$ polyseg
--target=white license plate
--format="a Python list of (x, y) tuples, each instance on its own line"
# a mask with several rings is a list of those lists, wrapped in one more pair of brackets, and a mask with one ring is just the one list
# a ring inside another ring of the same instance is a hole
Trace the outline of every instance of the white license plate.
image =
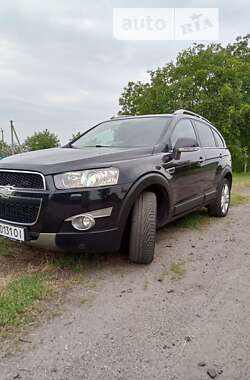
[(0, 222), (0, 235), (16, 240), (21, 241), (25, 241), (25, 229), (22, 227), (18, 227), (10, 225), (3, 223)]

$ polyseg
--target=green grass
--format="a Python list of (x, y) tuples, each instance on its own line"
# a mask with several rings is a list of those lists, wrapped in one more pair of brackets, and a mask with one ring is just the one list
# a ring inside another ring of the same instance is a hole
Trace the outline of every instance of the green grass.
[(81, 267), (83, 266), (85, 256), (80, 254), (66, 254), (62, 253), (59, 257), (56, 258), (54, 263), (56, 267), (57, 267), (63, 270), (66, 269), (66, 270), (70, 270), (77, 273), (81, 271)]
[(234, 173), (233, 176), (233, 186), (236, 187), (250, 187), (250, 172), (249, 172), (245, 174), (243, 173)]
[(249, 197), (241, 195), (241, 194), (234, 192), (233, 192), (231, 196), (231, 206), (234, 206), (241, 205), (245, 204), (249, 202)]
[(186, 270), (183, 263), (172, 263), (171, 267), (170, 269), (172, 273), (174, 273), (175, 276), (179, 279), (183, 277), (185, 275), (186, 271)]
[(195, 229), (199, 228), (206, 223), (210, 222), (209, 221), (208, 214), (207, 210), (199, 210), (183, 217), (183, 218), (177, 220), (175, 223), (178, 227), (188, 228)]
[(245, 189), (249, 187), (250, 189), (250, 172), (246, 173), (234, 173), (233, 176), (233, 186), (231, 198), (231, 205), (234, 206), (245, 204), (249, 202), (249, 197), (246, 196), (241, 194), (241, 192), (245, 187)]
[(95, 266), (96, 269), (102, 267), (102, 262), (104, 259), (104, 255), (102, 255), (91, 253), (90, 254), (84, 253), (62, 253), (54, 259), (54, 266), (62, 270), (68, 270), (75, 273), (82, 273), (85, 267), (89, 267), (91, 264)]
[[(245, 204), (249, 202), (249, 197), (248, 197), (239, 193), (244, 188), (250, 187), (250, 173), (233, 173), (233, 189), (231, 199), (231, 205), (234, 206)], [(209, 223), (209, 219), (208, 215), (207, 210), (199, 210), (201, 211), (194, 212), (176, 221), (175, 224), (179, 227), (194, 229), (199, 229), (203, 224)]]
[(43, 283), (44, 277), (37, 275), (31, 275), (23, 274), (18, 278), (9, 283), (9, 284), (0, 294), (0, 328), (5, 328), (7, 327), (20, 325), (29, 315), (31, 309), (35, 302), (43, 298), (46, 294), (46, 290)]
[(0, 256), (7, 256), (9, 255), (11, 251), (10, 246), (10, 241), (2, 237), (0, 237)]

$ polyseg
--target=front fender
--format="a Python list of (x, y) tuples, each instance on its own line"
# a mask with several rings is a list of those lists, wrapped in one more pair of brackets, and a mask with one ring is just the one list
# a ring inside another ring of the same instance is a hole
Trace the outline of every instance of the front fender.
[[(158, 199), (160, 192), (166, 203), (165, 213), (161, 225), (165, 224), (170, 215), (171, 211), (172, 199), (172, 194), (170, 186), (168, 180), (162, 175), (156, 172), (151, 172), (139, 178), (132, 186), (129, 190), (123, 202), (122, 206), (120, 210), (118, 221), (119, 231), (123, 232), (130, 213), (135, 202), (143, 191), (147, 189), (151, 189), (156, 192), (157, 197)], [(162, 205), (161, 210), (164, 210), (164, 205)]]

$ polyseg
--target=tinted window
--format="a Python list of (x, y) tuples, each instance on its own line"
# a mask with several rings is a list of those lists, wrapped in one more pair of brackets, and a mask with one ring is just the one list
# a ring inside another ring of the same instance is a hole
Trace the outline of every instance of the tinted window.
[(197, 140), (194, 129), (190, 120), (187, 119), (183, 119), (179, 121), (176, 126), (171, 137), (171, 143), (173, 148), (175, 146), (178, 139), (183, 138), (190, 138), (196, 141), (198, 141)]
[(201, 144), (202, 147), (215, 147), (215, 140), (211, 129), (207, 124), (197, 121), (195, 121), (196, 128)]
[(135, 147), (152, 146), (159, 142), (162, 133), (163, 133), (170, 118), (154, 117), (149, 117), (147, 118), (137, 118), (113, 120), (102, 123), (85, 133), (71, 145), (74, 147), (79, 148), (100, 146), (117, 147)]
[(213, 130), (214, 137), (216, 142), (216, 144), (218, 147), (223, 147), (225, 146), (224, 142), (221, 137), (215, 129), (211, 129)]

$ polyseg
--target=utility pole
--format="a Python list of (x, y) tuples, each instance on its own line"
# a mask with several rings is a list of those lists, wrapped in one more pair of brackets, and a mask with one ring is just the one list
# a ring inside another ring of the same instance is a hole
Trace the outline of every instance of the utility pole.
[(21, 145), (20, 141), (18, 137), (15, 129), (13, 120), (10, 120), (11, 136), (11, 150), (13, 155), (15, 153), (14, 144), (14, 136), (16, 140), (20, 150), (21, 152)]
[(10, 120), (11, 136), (11, 153), (14, 154), (14, 135), (13, 131), (14, 127), (13, 120)]
[(4, 142), (4, 132), (2, 128), (0, 129), (1, 135), (1, 140), (3, 144)]

